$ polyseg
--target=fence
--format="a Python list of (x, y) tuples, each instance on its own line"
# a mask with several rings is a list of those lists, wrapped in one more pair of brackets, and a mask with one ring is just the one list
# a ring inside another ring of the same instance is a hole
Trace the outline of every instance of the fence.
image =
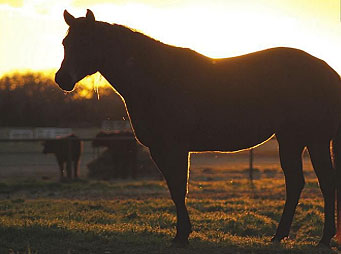
[[(52, 139), (34, 139), (30, 138), (22, 139), (4, 139), (0, 139), (0, 177), (36, 177), (49, 178), (58, 177), (59, 171), (54, 154), (42, 154), (43, 149), (42, 142)], [(231, 163), (234, 163), (244, 169), (248, 168), (252, 170), (255, 166), (255, 158), (258, 165), (264, 155), (264, 152), (271, 153), (266, 156), (271, 156), (272, 160), (278, 161), (277, 157), (276, 144), (273, 139), (269, 143), (268, 148), (257, 153), (259, 149), (247, 151), (239, 154), (221, 155), (222, 154), (211, 156), (213, 155), (191, 155), (192, 167), (214, 167), (214, 163), (225, 164), (229, 163), (227, 167), (231, 167)], [(80, 171), (81, 177), (85, 177), (88, 172), (87, 164), (96, 159), (98, 156), (105, 148), (92, 148), (91, 143), (95, 138), (80, 138), (83, 142), (83, 151), (81, 156)], [(115, 137), (111, 140), (134, 139), (131, 137)], [(253, 177), (253, 171), (249, 170), (249, 176), (252, 180)]]
[[(26, 177), (45, 178), (54, 178), (59, 176), (59, 168), (54, 154), (43, 154), (43, 142), (48, 141), (55, 140), (57, 139), (37, 139), (27, 138), (25, 139), (0, 139), (0, 178)], [(136, 140), (130, 136), (114, 136), (116, 137), (98, 138), (79, 138), (83, 143), (83, 147), (80, 162), (80, 176), (85, 178), (88, 174), (88, 164), (99, 158), (100, 154), (108, 148), (104, 147), (99, 148), (91, 146), (94, 140), (116, 141), (123, 140)], [(153, 162), (150, 160), (148, 150), (144, 147), (138, 145), (137, 164), (138, 170), (146, 172), (146, 175), (156, 176), (153, 172), (157, 171)], [(71, 144), (72, 140), (66, 140)], [(159, 178), (159, 172), (155, 173)], [(71, 146), (66, 147), (68, 150)], [(70, 155), (67, 159), (71, 159)]]

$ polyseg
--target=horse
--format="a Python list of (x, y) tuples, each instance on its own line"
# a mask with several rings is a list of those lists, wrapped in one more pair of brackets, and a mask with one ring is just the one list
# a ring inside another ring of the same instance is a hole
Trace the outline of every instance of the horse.
[[(64, 10), (64, 19), (69, 27), (67, 34), (63, 41), (64, 49), (64, 58), (55, 76), (56, 83), (65, 91), (72, 91), (76, 83), (88, 75), (99, 72), (104, 76), (123, 99), (136, 139), (142, 144), (149, 148), (151, 156), (166, 180), (177, 213), (176, 234), (172, 244), (186, 247), (191, 230), (191, 224), (186, 205), (187, 186), (189, 175), (190, 152), (216, 151), (229, 152), (252, 148), (268, 140), (275, 134), (279, 144), (280, 163), (284, 173), (286, 185), (286, 201), (278, 227), (271, 241), (278, 242), (288, 236), (297, 204), (305, 182), (302, 170), (302, 152), (307, 147), (324, 199), (324, 228), (318, 246), (328, 246), (335, 233), (335, 200), (341, 201), (340, 195), (337, 199), (335, 192), (341, 190), (341, 85), (340, 76), (325, 62), (299, 49), (281, 47), (268, 49), (230, 58), (212, 59), (189, 49), (168, 45), (124, 26), (97, 21), (92, 11), (88, 10), (85, 17), (76, 18)], [(335, 160), (335, 169), (331, 156), (331, 143), (333, 148)], [(337, 236), (341, 239), (339, 225)], [(340, 205), (336, 214), (340, 214)], [(341, 218), (336, 223), (341, 225)]]
[[(138, 153), (137, 144), (132, 133), (127, 131), (119, 132), (110, 132), (100, 131), (96, 136), (92, 143), (92, 147), (107, 147), (111, 155), (112, 160), (114, 164), (114, 170), (117, 176), (121, 178), (126, 178), (129, 176), (133, 178), (137, 178), (136, 177), (137, 151)], [(118, 139), (122, 137), (124, 139)]]
[[(80, 139), (76, 135), (72, 134), (52, 140), (47, 140), (42, 143), (43, 147), (43, 154), (51, 153), (55, 154), (60, 171), (60, 180), (64, 180), (64, 175), (65, 163), (66, 165), (66, 170), (68, 180), (72, 179), (72, 177), (77, 178), (79, 177), (79, 166), (80, 158), (82, 150), (82, 143)], [(73, 164), (73, 175), (72, 172), (72, 168), (71, 164)]]

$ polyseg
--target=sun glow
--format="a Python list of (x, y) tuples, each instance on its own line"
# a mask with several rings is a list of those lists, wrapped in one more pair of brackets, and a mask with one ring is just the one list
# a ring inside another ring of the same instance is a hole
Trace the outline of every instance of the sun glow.
[(113, 1), (109, 0), (88, 0), (84, 1), (70, 0), (32, 0), (11, 1), (1, 0), (0, 5), (0, 28), (2, 32), (2, 37), (0, 41), (0, 74), (15, 69), (39, 69), (58, 68), (63, 58), (63, 49), (61, 42), (65, 35), (67, 28), (62, 16), (63, 9), (67, 9), (76, 16), (84, 16), (87, 7), (92, 9), (97, 19), (109, 22), (122, 24), (136, 29), (163, 42), (178, 46), (191, 48), (205, 55), (215, 58), (229, 57), (267, 48), (279, 46), (288, 46), (302, 49), (324, 60), (341, 74), (341, 29), (339, 0), (314, 1), (308, 0), (296, 1), (292, 0), (280, 1), (261, 0), (257, 1), (246, 0), (236, 1), (209, 0), (159, 1), (135, 0), (130, 1), (122, 0)]

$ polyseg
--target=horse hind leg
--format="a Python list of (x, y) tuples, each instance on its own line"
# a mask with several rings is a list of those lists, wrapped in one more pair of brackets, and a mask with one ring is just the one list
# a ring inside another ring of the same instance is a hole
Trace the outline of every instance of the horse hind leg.
[(302, 168), (302, 153), (305, 146), (297, 142), (285, 138), (282, 140), (277, 137), (279, 142), (279, 150), (281, 166), (285, 176), (286, 192), (286, 200), (281, 219), (276, 232), (274, 236), (271, 241), (274, 242), (278, 242), (285, 238), (289, 236), (289, 233), (293, 219), (295, 211), (300, 195), (305, 183)]
[(335, 185), (334, 181), (335, 177), (335, 173), (333, 167), (330, 154), (330, 143), (328, 139), (327, 141), (323, 142), (315, 143), (308, 145), (308, 151), (309, 151), (314, 170), (317, 176), (322, 194), (324, 199), (324, 225), (323, 234), (321, 239), (319, 245), (324, 245), (329, 246), (330, 240), (335, 234)]
[(177, 223), (176, 227), (177, 231), (175, 238), (173, 240), (173, 244), (180, 247), (186, 246), (188, 243), (188, 239), (189, 235), (192, 231), (191, 229), (191, 225), (186, 205), (187, 184), (188, 180), (188, 153), (189, 152), (174, 148), (169, 150), (165, 149), (155, 149), (150, 149), (151, 156), (161, 172), (162, 172), (165, 178), (173, 201), (176, 207), (177, 217)]

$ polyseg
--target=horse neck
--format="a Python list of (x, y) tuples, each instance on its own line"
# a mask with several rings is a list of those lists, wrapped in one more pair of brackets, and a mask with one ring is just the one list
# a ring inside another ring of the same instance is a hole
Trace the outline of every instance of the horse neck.
[[(115, 36), (108, 34), (102, 40), (108, 42), (105, 47), (108, 49), (102, 50), (103, 58), (99, 71), (120, 94), (126, 99), (126, 97), (130, 97), (131, 93), (142, 95), (153, 89), (152, 85), (157, 85), (156, 82), (150, 82), (153, 78), (153, 74), (160, 71), (161, 65), (159, 65), (162, 48), (163, 44), (145, 36), (144, 35), (127, 31), (129, 32), (121, 32), (121, 36), (119, 43), (117, 43), (117, 34)], [(117, 44), (120, 48), (120, 52), (117, 54)], [(148, 83), (148, 87), (142, 86)]]

